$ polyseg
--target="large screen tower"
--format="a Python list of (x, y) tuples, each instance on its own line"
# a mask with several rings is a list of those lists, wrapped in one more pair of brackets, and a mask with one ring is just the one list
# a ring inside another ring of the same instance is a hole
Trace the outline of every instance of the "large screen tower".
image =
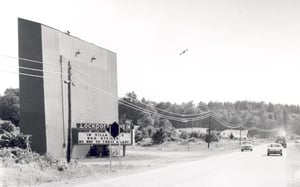
[[(115, 53), (70, 35), (70, 33), (65, 33), (42, 24), (22, 19), (18, 19), (19, 40), (20, 92), (20, 124), (21, 132), (32, 135), (31, 142), (32, 150), (42, 154), (47, 153), (57, 157), (66, 157), (66, 149), (68, 126), (68, 85), (65, 83), (68, 78), (68, 63), (70, 63), (72, 76), (71, 93), (72, 128), (76, 128), (76, 124), (81, 123), (103, 123), (108, 124), (118, 120), (117, 68), (116, 55)], [(89, 145), (73, 145), (72, 157), (82, 157), (86, 155), (90, 147)]]

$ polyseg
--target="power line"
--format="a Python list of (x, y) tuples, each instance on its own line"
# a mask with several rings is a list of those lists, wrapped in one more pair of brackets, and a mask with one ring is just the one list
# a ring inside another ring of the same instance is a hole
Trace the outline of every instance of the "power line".
[[(202, 113), (202, 115), (198, 117), (190, 118), (186, 118), (171, 116), (161, 114), (156, 112), (149, 109), (143, 108), (139, 106), (125, 100), (118, 100), (120, 101), (119, 103), (126, 106), (137, 110), (146, 113), (150, 113), (155, 116), (158, 117), (165, 118), (171, 120), (182, 122), (189, 122), (201, 120), (210, 117), (210, 115), (206, 115), (210, 112), (206, 113)], [(255, 130), (265, 132), (273, 132), (278, 130), (276, 129), (267, 130), (265, 129), (260, 129), (256, 127), (252, 127), (247, 129), (241, 125), (235, 126), (234, 126), (221, 118), (220, 118), (214, 113), (212, 113), (212, 115), (216, 121), (217, 121), (222, 125), (225, 127), (233, 129), (242, 127), (247, 130)], [(17, 74), (25, 76), (38, 78), (54, 80), (63, 81), (63, 79), (59, 79), (51, 77), (35, 75), (34, 74), (9, 71), (0, 69), (1, 72), (11, 73), (13, 74)], [(109, 96), (113, 96), (112, 95), (98, 88), (93, 86), (96, 89)], [(39, 69), (29, 68), (28, 69), (37, 70)], [(82, 88), (86, 89), (85, 87), (81, 86)], [(38, 71), (42, 71), (44, 70), (40, 70)], [(115, 97), (118, 99), (120, 98)], [(46, 72), (48, 71), (43, 71)], [(55, 72), (58, 73), (60, 72)]]
[(127, 107), (132, 108), (139, 111), (146, 113), (150, 113), (155, 116), (168, 119), (171, 120), (177, 121), (180, 122), (189, 122), (201, 120), (206, 118), (210, 116), (208, 115), (196, 118), (184, 119), (186, 118), (175, 118), (171, 116), (162, 115), (158, 113), (156, 113), (150, 110), (146, 111), (139, 108), (137, 108), (131, 105), (129, 105), (125, 103), (120, 102), (120, 104), (127, 106)]
[[(201, 115), (197, 116), (196, 116), (188, 118), (182, 117), (177, 117), (179, 118), (186, 119), (190, 119), (199, 117), (204, 116), (210, 113), (208, 112), (209, 113), (204, 113), (200, 116)], [(118, 101), (124, 102), (128, 104), (133, 105), (140, 107), (140, 106), (134, 103), (121, 99)], [(175, 117), (177, 116), (172, 116)], [(188, 117), (187, 115), (186, 117)]]
[[(200, 120), (205, 118), (209, 116), (207, 115), (199, 117), (189, 118), (180, 118), (178, 117), (161, 114), (156, 112), (139, 106), (122, 100), (119, 100), (119, 103), (130, 108), (137, 110), (141, 112), (146, 113), (153, 115), (157, 117), (165, 118), (171, 120), (183, 122), (186, 122)], [(101, 94), (109, 95), (107, 96), (118, 98), (92, 85), (92, 88), (94, 88), (94, 90), (97, 90), (97, 93), (101, 92)], [(75, 85), (77, 85), (85, 89), (87, 89), (87, 88), (80, 84), (77, 83), (79, 82), (74, 81)], [(87, 83), (86, 81), (85, 83)]]
[(213, 111), (212, 115), (220, 121), (218, 122), (222, 122), (223, 125), (228, 127), (231, 128), (238, 128), (242, 127), (242, 124), (240, 124), (234, 125), (229, 123), (221, 118), (219, 118)]
[(221, 121), (220, 118), (216, 117), (218, 116), (212, 115), (213, 119), (215, 119), (218, 123), (219, 121), (219, 124), (225, 127), (232, 129), (236, 129), (242, 127), (240, 126), (236, 126), (228, 125)]
[[(202, 116), (209, 113), (209, 112), (200, 113), (192, 114), (182, 114), (169, 111), (162, 109), (159, 108), (152, 105), (150, 105), (143, 103), (139, 103), (142, 104), (151, 108), (153, 107), (158, 110), (162, 112), (168, 113), (171, 114), (180, 116), (185, 117), (198, 116)], [(74, 68), (74, 72), (75, 71), (83, 76), (87, 77), (90, 80), (96, 83), (98, 82), (96, 81), (83, 73), (79, 71)], [(96, 88), (97, 88), (94, 84), (86, 82), (79, 78), (76, 78), (80, 80), (78, 81), (82, 81), (86, 83), (87, 84), (89, 84)], [(126, 99), (121, 99), (117, 98), (120, 100), (124, 100), (123, 101), (128, 103), (130, 102), (125, 100)], [(106, 91), (100, 90), (104, 92)], [(107, 94), (106, 92), (105, 94)]]
[[(17, 57), (6, 55), (0, 54), (0, 56), (7, 58), (15, 59), (17, 60), (21, 60), (23, 61), (35, 63), (42, 64), (50, 65), (55, 66), (61, 66), (58, 64), (48, 63), (44, 61), (33, 60), (31, 59), (19, 57)], [(63, 66), (62, 67), (66, 68), (69, 66)]]
[(10, 71), (0, 69), (1, 72), (3, 72), (15, 74), (26, 76), (31, 77), (39, 78), (43, 79), (56, 80), (63, 81), (65, 80), (49, 77), (36, 75), (28, 73), (24, 73), (18, 72), (20, 73), (16, 72)]
[[(0, 54), (0, 56), (4, 57), (9, 58), (26, 61), (29, 62), (37, 63), (42, 64), (46, 64), (63, 67), (68, 68), (68, 66), (62, 66), (58, 64), (48, 63), (44, 61), (33, 60), (31, 59), (19, 57), (15, 57), (7, 55)], [(145, 104), (146, 103), (142, 103), (142, 104), (150, 107), (154, 107), (158, 110), (162, 112), (163, 112), (167, 113), (184, 117), (197, 116), (201, 116), (207, 114), (208, 112), (203, 113), (187, 114), (182, 114), (173, 112), (158, 108), (158, 107)], [(74, 71), (81, 75), (87, 78), (91, 81), (98, 84), (98, 82), (93, 79), (92, 78), (77, 70), (75, 69), (77, 68), (73, 68), (73, 72)], [(82, 61), (72, 58), (69, 59), (73, 59), (75, 61), (82, 62)], [(47, 72), (44, 70), (40, 70), (36, 69), (36, 71), (40, 71)], [(49, 73), (59, 73), (60, 75), (60, 72), (50, 72), (49, 70)], [(31, 70), (35, 71), (34, 68), (31, 68)], [(27, 67), (21, 67), (25, 69), (26, 68), (27, 70)], [(68, 74), (63, 74), (66, 75)]]
[[(144, 105), (147, 106), (148, 106), (152, 108), (153, 107), (157, 110), (167, 113), (180, 116), (184, 117), (197, 116), (208, 114), (209, 112), (200, 113), (190, 114), (182, 114), (173, 112), (158, 108), (158, 107), (151, 105), (143, 103), (139, 103)], [(124, 98), (121, 100), (125, 100)]]

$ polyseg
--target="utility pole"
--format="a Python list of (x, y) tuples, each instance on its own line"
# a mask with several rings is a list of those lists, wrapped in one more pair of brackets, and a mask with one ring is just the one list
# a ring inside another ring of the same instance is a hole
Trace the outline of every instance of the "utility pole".
[(241, 134), (242, 127), (240, 127), (240, 141), (239, 142), (241, 147), (241, 137), (242, 139)]
[(66, 83), (68, 84), (68, 133), (67, 150), (67, 163), (70, 163), (71, 157), (72, 140), (72, 137), (71, 132), (72, 134), (71, 127), (71, 65), (69, 60), (68, 62), (68, 79)]
[(121, 170), (121, 141), (120, 136), (121, 138), (121, 134), (120, 123), (118, 126), (118, 133), (119, 131), (118, 140), (118, 150), (119, 162), (119, 166)]
[(211, 136), (211, 122), (212, 112), (210, 111), (209, 123), (208, 136), (208, 150), (210, 148)]
[(112, 152), (112, 148), (111, 141), (112, 140), (111, 135), (111, 124), (109, 124), (109, 156), (110, 160), (109, 158), (110, 162), (109, 161), (110, 165), (110, 168), (109, 166), (110, 170), (111, 172), (112, 170), (112, 154), (111, 156)]

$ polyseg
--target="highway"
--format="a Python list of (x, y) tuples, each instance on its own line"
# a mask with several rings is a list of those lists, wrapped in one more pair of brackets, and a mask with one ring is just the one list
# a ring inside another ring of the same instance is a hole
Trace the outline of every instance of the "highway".
[(239, 186), (248, 187), (267, 187), (271, 186), (276, 187), (295, 186), (291, 184), (291, 178), (292, 178), (288, 162), (289, 149), (296, 150), (293, 145), (289, 145), (288, 149), (284, 151), (283, 156), (266, 156), (266, 145), (254, 147), (254, 152), (238, 152), (240, 151), (204, 158), (200, 160), (189, 162), (174, 164), (168, 167), (156, 169), (139, 173), (107, 179), (101, 181), (88, 183), (80, 186), (85, 187), (94, 187), (98, 186), (113, 187), (156, 187), (177, 186), (218, 187), (222, 186), (235, 187)]

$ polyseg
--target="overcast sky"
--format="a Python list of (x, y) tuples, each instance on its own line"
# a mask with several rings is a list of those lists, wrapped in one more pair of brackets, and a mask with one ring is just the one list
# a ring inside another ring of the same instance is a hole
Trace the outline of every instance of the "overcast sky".
[[(135, 91), (139, 97), (157, 101), (186, 102), (192, 100), (196, 103), (200, 101), (229, 101), (233, 102), (239, 100), (261, 101), (288, 104), (300, 104), (300, 91), (299, 84), (300, 72), (300, 1), (294, 0), (193, 0), (115, 0), (75, 1), (53, 0), (49, 1), (33, 0), (21, 1), (12, 0), (1, 2), (0, 20), (1, 18), (0, 55), (9, 55), (17, 57), (17, 17), (33, 20), (63, 31), (69, 30), (75, 36), (117, 53), (119, 97), (130, 91)], [(1, 94), (8, 87), (18, 87), (18, 75), (0, 72), (0, 90)], [(0, 70), (6, 70), (17, 71), (17, 60), (0, 57)], [(178, 55), (185, 49), (189, 50), (183, 55)]]

